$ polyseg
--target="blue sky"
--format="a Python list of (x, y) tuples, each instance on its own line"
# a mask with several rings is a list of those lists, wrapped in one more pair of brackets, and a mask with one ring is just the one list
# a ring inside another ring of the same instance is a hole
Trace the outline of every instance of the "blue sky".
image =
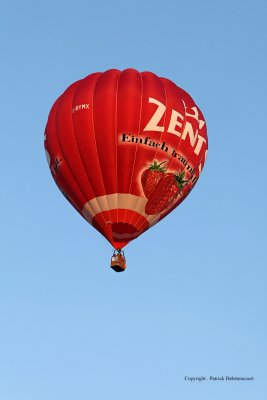
[[(2, 163), (1, 186), (0, 323), (0, 400), (131, 399), (177, 400), (227, 399), (262, 400), (267, 397), (266, 300), (266, 213), (267, 195), (265, 169), (267, 140), (266, 135), (267, 6), (265, 1), (164, 1), (70, 1), (22, 2), (9, 0), (0, 4), (1, 79), (1, 149)], [(192, 95), (206, 118), (209, 137), (209, 156), (199, 183), (186, 201), (167, 218), (126, 247), (128, 271), (116, 275), (109, 267), (111, 248), (107, 241), (88, 225), (63, 198), (51, 178), (43, 149), (43, 133), (49, 111), (54, 101), (72, 82), (93, 72), (114, 68), (123, 69), (128, 67), (151, 71), (171, 79)], [(186, 382), (185, 376), (254, 376), (254, 382)]]

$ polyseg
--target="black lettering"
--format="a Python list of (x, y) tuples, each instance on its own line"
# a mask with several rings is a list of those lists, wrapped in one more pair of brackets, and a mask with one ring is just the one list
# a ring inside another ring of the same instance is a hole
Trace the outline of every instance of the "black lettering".
[(168, 146), (165, 145), (165, 142), (163, 142), (161, 146), (161, 150), (165, 150), (163, 151), (168, 152)]
[(129, 138), (127, 134), (122, 134), (122, 140), (120, 141), (125, 142), (130, 142)]

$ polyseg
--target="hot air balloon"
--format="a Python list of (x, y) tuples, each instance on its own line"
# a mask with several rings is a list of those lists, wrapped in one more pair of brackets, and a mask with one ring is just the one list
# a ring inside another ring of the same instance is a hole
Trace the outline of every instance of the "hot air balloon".
[(139, 72), (134, 69), (119, 70), (111, 69), (104, 72), (93, 73), (69, 86), (66, 90), (55, 102), (50, 112), (45, 131), (44, 145), (50, 170), (57, 186), (72, 205), (88, 223), (96, 229), (110, 242), (114, 249), (110, 267), (117, 271), (123, 271), (126, 266), (123, 247), (143, 233), (166, 216), (186, 198), (198, 180), (206, 159), (208, 143), (206, 124), (202, 113), (188, 93), (166, 78), (159, 77), (151, 72)]

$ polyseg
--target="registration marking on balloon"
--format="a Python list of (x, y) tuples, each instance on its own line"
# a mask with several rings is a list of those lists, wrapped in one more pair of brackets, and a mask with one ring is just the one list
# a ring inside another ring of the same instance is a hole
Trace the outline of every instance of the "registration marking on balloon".
[(87, 103), (85, 104), (81, 104), (77, 105), (72, 108), (72, 113), (74, 113), (81, 110), (85, 110), (89, 109), (90, 105)]

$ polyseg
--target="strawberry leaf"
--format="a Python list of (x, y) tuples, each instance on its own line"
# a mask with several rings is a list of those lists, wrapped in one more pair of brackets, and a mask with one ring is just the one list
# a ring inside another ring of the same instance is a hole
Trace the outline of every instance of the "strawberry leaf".
[(149, 169), (153, 171), (156, 171), (166, 173), (166, 167), (162, 165), (168, 161), (164, 161), (159, 164), (158, 164), (156, 160), (154, 160), (154, 163), (150, 165)]

